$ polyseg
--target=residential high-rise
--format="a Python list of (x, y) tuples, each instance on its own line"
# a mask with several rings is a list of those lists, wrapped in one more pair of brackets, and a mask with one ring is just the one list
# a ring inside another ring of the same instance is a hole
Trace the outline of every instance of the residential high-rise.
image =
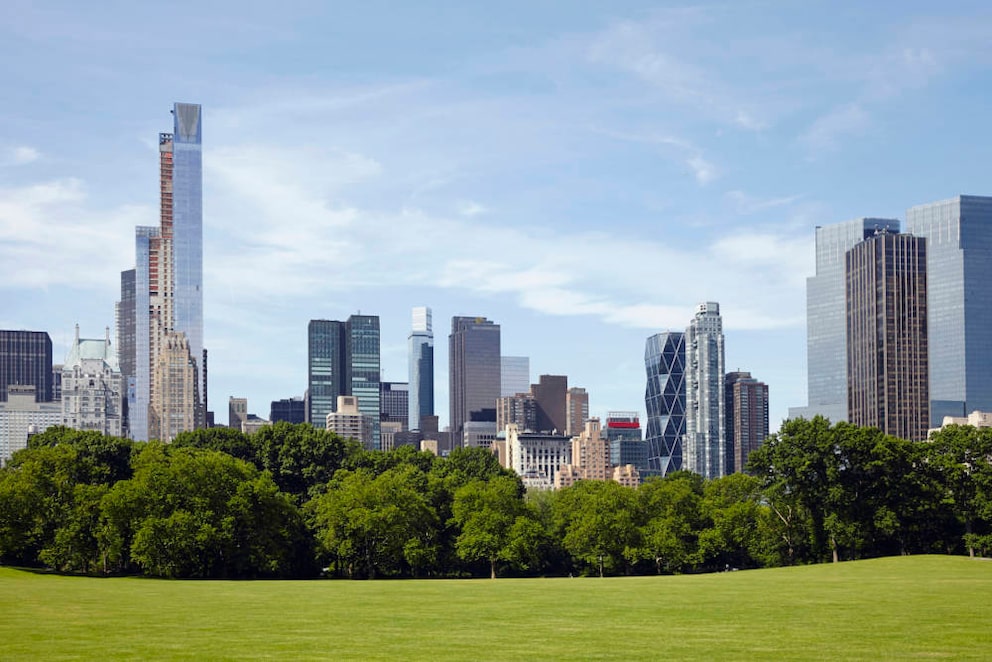
[(466, 422), (496, 422), (496, 401), (500, 394), (501, 378), (500, 326), (482, 317), (453, 317), (449, 345), (450, 429), (454, 448), (464, 445), (464, 427)]
[(683, 459), (683, 468), (701, 475), (706, 478), (718, 478), (728, 474), (728, 464), (725, 429), (724, 352), (724, 339), (718, 302), (706, 302), (697, 307), (696, 313), (685, 334), (685, 432), (682, 443)]
[(501, 397), (511, 396), (529, 391), (530, 385), (530, 366), (529, 357), (521, 356), (501, 356), (501, 388), (500, 393)]
[(116, 349), (111, 345), (109, 327), (104, 339), (80, 339), (77, 324), (74, 342), (63, 365), (62, 390), (62, 421), (65, 426), (79, 430), (97, 431), (105, 435), (118, 436), (122, 434), (124, 395), (122, 375), (119, 367)]
[(845, 303), (845, 255), (848, 250), (879, 230), (898, 232), (900, 225), (898, 219), (861, 218), (815, 229), (816, 274), (807, 279), (807, 352), (808, 406), (789, 408), (789, 418), (823, 416), (834, 422), (847, 420), (846, 312)]
[(732, 462), (728, 462), (727, 472), (744, 472), (749, 454), (760, 446), (769, 435), (768, 386), (752, 377), (750, 372), (736, 371), (727, 373), (725, 380), (726, 421), (725, 428), (728, 452)]
[(15, 330), (0, 330), (0, 401), (7, 401), (7, 386), (16, 385), (25, 386), (30, 385), (36, 387), (32, 394), (39, 402), (48, 402), (53, 400), (53, 373), (52, 343), (48, 332)]
[(409, 413), (409, 385), (404, 382), (380, 382), (380, 390), (381, 422), (397, 423), (401, 425), (399, 431), (404, 431), (408, 429)]
[(561, 375), (541, 375), (537, 384), (530, 385), (536, 403), (537, 417), (537, 427), (539, 431), (565, 434), (568, 427), (566, 396), (568, 389), (567, 376)]
[(345, 395), (337, 398), (335, 405), (335, 411), (328, 413), (325, 418), (325, 428), (340, 435), (341, 437), (354, 439), (367, 448), (371, 447), (371, 437), (374, 420), (360, 410), (360, 404), (357, 397)]
[(228, 427), (239, 430), (241, 430), (248, 417), (248, 403), (247, 398), (232, 397), (229, 397), (229, 408)]
[[(198, 104), (176, 103), (173, 109), (174, 133), (159, 133), (160, 226), (136, 228), (136, 263), (133, 289), (134, 311), (134, 392), (128, 406), (131, 437), (143, 441), (153, 436), (152, 421), (187, 421), (186, 412), (191, 407), (194, 414), (189, 429), (205, 426), (206, 419), (206, 375), (204, 366), (203, 313), (202, 138), (201, 108)], [(181, 391), (191, 398), (191, 403), (181, 403), (155, 392), (162, 384), (168, 389), (167, 378), (181, 374), (168, 367), (171, 363), (158, 360), (168, 341), (170, 353), (176, 354), (175, 333), (183, 334), (193, 374), (192, 389), (185, 389), (185, 374), (182, 385), (173, 391)], [(130, 285), (122, 274), (122, 309), (127, 306)], [(165, 403), (179, 407), (176, 411), (151, 410)], [(118, 326), (128, 332), (130, 324), (122, 319)], [(165, 374), (155, 375), (158, 366), (166, 370)]]
[(408, 430), (422, 430), (421, 418), (434, 416), (434, 346), (431, 308), (424, 306), (412, 308), (412, 330), (408, 340), (409, 348), (409, 387)]
[(348, 393), (345, 383), (346, 348), (345, 325), (341, 321), (323, 320), (311, 320), (308, 325), (308, 400), (307, 421), (317, 428), (324, 428), (327, 414), (335, 410), (337, 398)]
[(557, 477), (556, 488), (566, 487), (576, 479), (583, 480), (598, 480), (603, 481), (611, 479), (613, 473), (610, 455), (610, 447), (608, 441), (602, 434), (599, 418), (591, 418), (585, 424), (583, 431), (578, 435), (572, 437), (571, 461), (569, 466), (578, 471), (568, 471), (563, 466)]
[(944, 416), (964, 417), (976, 410), (992, 412), (992, 286), (992, 198), (962, 195), (950, 199), (912, 207), (906, 213), (906, 232), (927, 240), (927, 311), (929, 334), (929, 373), (930, 425), (938, 428)]
[(287, 422), (293, 424), (298, 424), (306, 421), (306, 404), (304, 399), (299, 397), (292, 397), (271, 402), (270, 407), (270, 416), (269, 418), (272, 423), (281, 422)]
[(120, 368), (124, 392), (124, 399), (121, 436), (131, 437), (130, 422), (130, 406), (135, 399), (136, 349), (136, 269), (121, 271), (121, 298), (115, 306), (116, 328), (116, 347), (118, 362)]
[(888, 434), (915, 441), (926, 440), (930, 416), (928, 384), (927, 269), (926, 240), (912, 235), (881, 232), (852, 247), (846, 255), (848, 418), (851, 423), (878, 428)]
[(585, 423), (590, 417), (589, 408), (589, 395), (585, 388), (579, 387), (573, 387), (568, 389), (566, 396), (567, 426), (566, 433), (573, 436), (580, 434), (583, 431)]
[(153, 397), (149, 409), (148, 430), (150, 438), (170, 442), (181, 432), (195, 429), (196, 409), (196, 368), (185, 333), (168, 332), (161, 339), (161, 346), (156, 357), (156, 364), (153, 371), (154, 376)]
[(520, 431), (532, 432), (537, 430), (537, 403), (530, 391), (509, 396), (502, 396), (497, 401), (497, 415), (496, 428), (498, 432), (504, 432), (507, 425), (512, 424), (516, 425)]
[(349, 317), (345, 324), (346, 338), (346, 393), (355, 396), (360, 411), (371, 420), (371, 434), (365, 438), (365, 442), (370, 450), (380, 450), (380, 417), (381, 413), (380, 388), (381, 363), (380, 354), (380, 324), (378, 316), (356, 314)]
[(647, 415), (646, 440), (648, 445), (647, 474), (663, 476), (683, 468), (682, 438), (685, 432), (686, 419), (685, 360), (685, 334), (681, 332), (663, 332), (649, 337), (646, 342), (645, 353), (645, 364), (647, 376), (645, 403)]
[(62, 408), (60, 402), (51, 402), (37, 401), (36, 389), (35, 385), (9, 385), (6, 401), (0, 401), (0, 466), (5, 465), (16, 451), (26, 448), (29, 436), (42, 432), (48, 428), (62, 423)]

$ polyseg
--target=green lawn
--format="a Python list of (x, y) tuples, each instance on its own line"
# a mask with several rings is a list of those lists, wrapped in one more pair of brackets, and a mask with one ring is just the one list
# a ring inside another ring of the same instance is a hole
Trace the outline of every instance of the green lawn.
[(396, 581), (223, 582), (59, 577), (0, 568), (0, 659), (134, 658), (439, 659), (851, 659), (992, 658), (992, 562), (956, 557), (931, 556), (892, 558), (831, 565), (674, 577)]

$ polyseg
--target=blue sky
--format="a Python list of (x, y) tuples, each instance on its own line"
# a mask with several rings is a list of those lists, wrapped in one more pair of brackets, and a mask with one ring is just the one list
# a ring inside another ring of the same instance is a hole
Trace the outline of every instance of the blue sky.
[(447, 420), (447, 337), (451, 315), (484, 315), (502, 324), (503, 354), (531, 356), (532, 375), (561, 374), (589, 390), (592, 413), (643, 408), (645, 337), (660, 330), (684, 328), (699, 301), (720, 301), (726, 332), (727, 369), (746, 369), (770, 385), (772, 427), (805, 398), (805, 278), (813, 273), (813, 227), (862, 216), (903, 217), (906, 207), (963, 193), (990, 194), (992, 12), (985, 3), (733, 2), (684, 5), (632, 2), (201, 3), (59, 2), (7, 0), (0, 40), (0, 327), (48, 330), (61, 358), (78, 321), (84, 336), (99, 337), (113, 321), (121, 270), (134, 266), (134, 226), (157, 224), (157, 132), (170, 130), (173, 101), (201, 102), (204, 108), (205, 339), (210, 352), (210, 406), (225, 423), (227, 396), (247, 396), (250, 410), (267, 417), (269, 400), (302, 394), (306, 383), (306, 323), (311, 318), (343, 319), (357, 311), (381, 316), (384, 379), (405, 382), (410, 307), (429, 304), (434, 310), (438, 413)]

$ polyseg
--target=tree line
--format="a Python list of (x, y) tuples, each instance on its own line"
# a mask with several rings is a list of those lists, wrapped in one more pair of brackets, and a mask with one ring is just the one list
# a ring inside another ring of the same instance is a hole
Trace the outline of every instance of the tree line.
[(37, 436), (0, 471), (0, 563), (98, 575), (136, 574), (179, 578), (428, 577), (683, 573), (810, 563), (909, 553), (985, 554), (992, 551), (992, 430), (956, 425), (936, 433), (931, 441), (914, 443), (844, 423), (833, 425), (820, 417), (788, 421), (751, 456), (746, 472), (710, 481), (686, 471), (650, 479), (634, 490), (612, 482), (583, 481), (557, 492), (526, 492), (519, 478), (486, 449), (459, 449), (442, 458), (406, 446), (389, 452), (367, 451), (355, 442), (305, 424), (277, 423), (249, 436), (225, 427), (184, 433), (170, 444), (137, 442), (56, 426)]

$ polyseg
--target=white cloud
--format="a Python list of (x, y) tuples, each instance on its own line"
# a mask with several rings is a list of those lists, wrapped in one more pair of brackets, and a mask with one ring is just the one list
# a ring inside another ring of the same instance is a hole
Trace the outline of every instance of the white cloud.
[(485, 206), (479, 203), (472, 201), (463, 201), (457, 206), (458, 213), (463, 216), (470, 217), (488, 213), (489, 209)]
[(18, 146), (9, 150), (8, 162), (14, 165), (22, 165), (34, 162), (41, 158), (41, 153), (35, 148), (28, 146)]
[(763, 199), (755, 197), (740, 190), (731, 190), (726, 193), (726, 196), (733, 205), (738, 214), (749, 215), (782, 207), (787, 207), (800, 200), (803, 196), (799, 195)]
[(851, 103), (834, 108), (814, 121), (807, 131), (801, 136), (800, 140), (810, 151), (811, 158), (815, 158), (818, 153), (833, 151), (839, 148), (841, 139), (853, 136), (863, 135), (866, 131), (870, 124), (870, 116), (859, 103)]

